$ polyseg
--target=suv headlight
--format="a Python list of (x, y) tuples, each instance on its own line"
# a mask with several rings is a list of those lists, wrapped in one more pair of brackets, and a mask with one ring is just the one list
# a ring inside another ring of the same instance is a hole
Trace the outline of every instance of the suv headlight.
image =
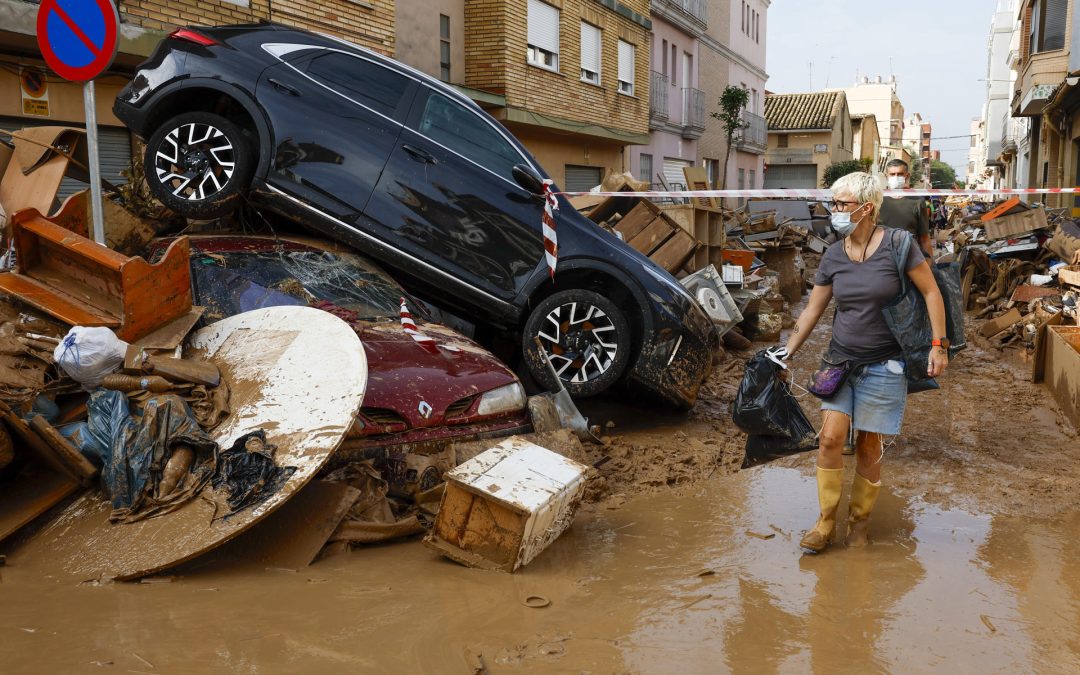
[(520, 383), (516, 382), (484, 393), (481, 397), (477, 411), (478, 415), (492, 415), (520, 410), (525, 407), (526, 398), (524, 390)]

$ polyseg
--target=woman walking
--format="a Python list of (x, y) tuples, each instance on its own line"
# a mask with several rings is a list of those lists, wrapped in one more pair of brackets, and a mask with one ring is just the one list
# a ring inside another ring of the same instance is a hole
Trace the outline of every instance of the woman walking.
[[(817, 478), (820, 518), (801, 540), (801, 547), (818, 553), (826, 548), (832, 539), (836, 513), (842, 491), (843, 461), (842, 451), (851, 428), (856, 429), (856, 471), (851, 491), (847, 546), (865, 546), (869, 518), (881, 485), (882, 436), (899, 434), (906, 402), (907, 387), (902, 350), (883, 317), (882, 309), (901, 292), (901, 278), (892, 251), (896, 241), (911, 234), (882, 228), (877, 222), (883, 196), (877, 180), (869, 173), (852, 173), (833, 183), (832, 226), (840, 238), (823, 255), (805, 311), (800, 315), (786, 344), (786, 357), (799, 350), (834, 297), (837, 306), (825, 363), (850, 367), (849, 374), (835, 394), (822, 402), (823, 420), (817, 462)], [(907, 275), (924, 297), (934, 336), (926, 373), (931, 377), (941, 374), (948, 365), (945, 308), (931, 269), (917, 245), (910, 245), (905, 267)]]

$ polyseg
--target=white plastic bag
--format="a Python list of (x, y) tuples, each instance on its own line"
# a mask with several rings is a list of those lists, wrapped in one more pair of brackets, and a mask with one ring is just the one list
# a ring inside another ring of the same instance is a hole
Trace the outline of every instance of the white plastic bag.
[(105, 376), (119, 370), (123, 363), (128, 345), (117, 337), (109, 328), (74, 326), (55, 349), (53, 354), (54, 360), (70, 377), (81, 384), (88, 390), (99, 386)]

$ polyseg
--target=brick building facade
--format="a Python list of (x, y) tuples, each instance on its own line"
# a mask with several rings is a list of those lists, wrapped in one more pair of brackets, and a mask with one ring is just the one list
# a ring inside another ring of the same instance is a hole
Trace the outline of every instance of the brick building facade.
[[(529, 0), (470, 0), (465, 7), (465, 87), (498, 95), (502, 99), (489, 106), (489, 112), (512, 130), (560, 185), (578, 182), (578, 187), (609, 170), (621, 172), (631, 168), (624, 152), (626, 145), (647, 142), (649, 101), (649, 0), (630, 0), (625, 4), (608, 0), (554, 0), (544, 5), (558, 10), (557, 65), (551, 68), (529, 63)], [(582, 23), (599, 30), (599, 70), (596, 84), (582, 80)], [(632, 93), (620, 88), (619, 41), (633, 46), (633, 72)]]
[(120, 0), (119, 9), (123, 22), (154, 30), (166, 31), (178, 25), (198, 24), (205, 25), (248, 23), (268, 20), (334, 35), (391, 56), (395, 53), (394, 0), (372, 0), (368, 1), (348, 0), (231, 0)]

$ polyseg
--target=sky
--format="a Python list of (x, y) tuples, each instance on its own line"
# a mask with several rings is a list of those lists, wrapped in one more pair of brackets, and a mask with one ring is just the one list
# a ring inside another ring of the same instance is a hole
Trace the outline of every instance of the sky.
[(932, 148), (941, 150), (942, 160), (953, 166), (962, 180), (966, 173), (971, 118), (980, 117), (986, 94), (987, 48), (991, 21), (999, 0), (905, 0), (896, 3), (883, 0), (773, 0), (767, 14), (766, 72), (770, 75), (765, 89), (774, 93), (800, 93), (832, 87), (853, 87), (857, 77), (881, 75), (887, 81), (891, 73), (897, 77), (897, 92), (907, 117), (916, 112), (932, 124)]

